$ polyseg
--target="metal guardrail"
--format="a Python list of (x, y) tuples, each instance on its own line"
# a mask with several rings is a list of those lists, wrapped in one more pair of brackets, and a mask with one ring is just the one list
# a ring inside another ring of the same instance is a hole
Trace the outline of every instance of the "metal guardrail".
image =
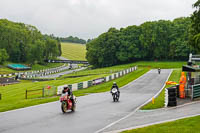
[(199, 98), (200, 96), (200, 84), (196, 84), (198, 85), (192, 85), (192, 97), (191, 97), (193, 101), (195, 98)]
[(52, 63), (65, 63), (78, 64), (89, 64), (88, 61), (72, 60), (45, 60), (45, 62)]

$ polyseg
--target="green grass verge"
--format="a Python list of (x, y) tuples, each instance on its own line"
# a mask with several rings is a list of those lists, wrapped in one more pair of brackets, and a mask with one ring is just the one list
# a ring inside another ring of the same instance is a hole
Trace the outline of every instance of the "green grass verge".
[[(147, 110), (160, 108), (164, 107), (165, 92), (165, 89), (163, 89), (157, 98), (155, 98), (155, 102), (153, 105), (152, 102), (150, 102), (141, 108), (143, 110)], [(178, 83), (181, 75), (181, 69), (174, 69), (168, 81), (174, 81)], [(169, 88), (167, 87), (175, 86), (173, 85), (167, 85), (163, 88)]]
[(61, 43), (62, 53), (62, 57), (64, 57), (68, 59), (75, 60), (87, 60), (85, 59), (86, 53), (86, 45), (74, 43)]
[(200, 116), (195, 116), (197, 117), (183, 118), (185, 119), (175, 120), (177, 121), (170, 122), (159, 124), (154, 125), (142, 128), (135, 129), (127, 131), (121, 132), (124, 133), (199, 133), (200, 129), (199, 123), (200, 121)]
[(186, 60), (185, 62), (181, 61), (157, 61), (159, 62), (155, 61), (140, 61), (135, 63), (136, 64), (140, 67), (148, 67), (148, 65), (151, 69), (156, 68), (168, 69), (173, 68), (182, 68), (182, 66), (187, 64)]

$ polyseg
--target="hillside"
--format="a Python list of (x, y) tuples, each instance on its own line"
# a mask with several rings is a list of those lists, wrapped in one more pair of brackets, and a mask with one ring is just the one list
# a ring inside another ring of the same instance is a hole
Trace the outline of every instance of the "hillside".
[(86, 45), (75, 43), (61, 43), (62, 51), (62, 57), (64, 57), (68, 59), (75, 60), (87, 60), (85, 59), (86, 53)]

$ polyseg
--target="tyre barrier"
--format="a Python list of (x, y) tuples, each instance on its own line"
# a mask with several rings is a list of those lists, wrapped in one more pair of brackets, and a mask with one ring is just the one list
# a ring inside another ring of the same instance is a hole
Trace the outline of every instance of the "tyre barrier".
[(173, 86), (173, 87), (166, 88), (165, 91), (165, 107), (177, 106), (177, 92), (176, 94), (177, 90), (177, 86)]

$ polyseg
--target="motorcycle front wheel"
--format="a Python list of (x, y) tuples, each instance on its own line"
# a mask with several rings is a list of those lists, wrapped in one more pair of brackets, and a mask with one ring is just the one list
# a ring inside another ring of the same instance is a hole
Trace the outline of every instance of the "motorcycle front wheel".
[(61, 107), (62, 112), (65, 113), (67, 112), (67, 103), (66, 102), (62, 102)]
[(76, 108), (76, 105), (75, 102), (71, 110), (73, 112), (74, 112)]
[(116, 94), (112, 94), (113, 98), (114, 103), (116, 100)]

